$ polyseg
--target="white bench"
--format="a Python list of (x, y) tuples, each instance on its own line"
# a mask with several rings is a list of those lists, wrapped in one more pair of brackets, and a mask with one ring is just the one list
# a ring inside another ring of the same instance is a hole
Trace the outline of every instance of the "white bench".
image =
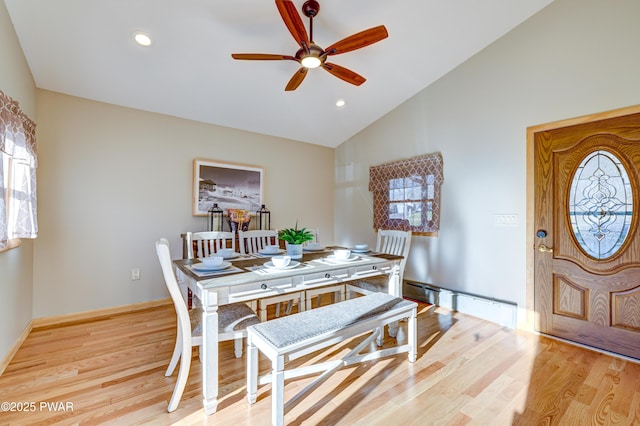
[[(272, 383), (272, 425), (283, 425), (285, 413), (299, 402), (303, 396), (342, 367), (391, 355), (408, 352), (409, 361), (414, 362), (416, 358), (416, 327), (417, 303), (384, 293), (375, 293), (254, 325), (247, 328), (247, 384), (248, 400), (251, 405), (256, 401), (258, 385)], [(369, 336), (341, 359), (284, 371), (286, 362), (366, 332), (372, 332)], [(398, 346), (360, 354), (379, 334), (385, 325), (408, 317), (407, 325), (408, 343)], [(311, 374), (324, 372), (300, 392), (285, 403), (284, 398), (284, 380)], [(258, 349), (272, 362), (272, 373), (258, 377)]]

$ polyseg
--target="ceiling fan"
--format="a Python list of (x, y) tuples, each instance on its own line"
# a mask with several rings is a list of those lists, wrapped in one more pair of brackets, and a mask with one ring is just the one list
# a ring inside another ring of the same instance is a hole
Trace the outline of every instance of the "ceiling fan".
[(293, 91), (300, 85), (306, 76), (309, 69), (321, 67), (333, 75), (349, 83), (358, 86), (367, 81), (364, 77), (344, 67), (326, 61), (327, 57), (359, 49), (389, 37), (386, 28), (382, 25), (368, 29), (345, 38), (324, 49), (313, 42), (313, 18), (319, 13), (320, 5), (316, 0), (307, 0), (302, 7), (302, 13), (310, 19), (308, 35), (300, 16), (297, 12), (295, 4), (290, 0), (276, 0), (276, 5), (287, 28), (300, 47), (294, 56), (287, 55), (254, 53), (232, 54), (233, 58), (239, 60), (290, 60), (298, 62), (302, 65), (296, 72), (287, 84), (285, 91)]

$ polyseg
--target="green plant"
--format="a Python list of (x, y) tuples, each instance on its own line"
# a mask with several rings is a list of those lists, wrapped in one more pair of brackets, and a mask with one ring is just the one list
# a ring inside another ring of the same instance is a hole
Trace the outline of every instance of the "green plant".
[(313, 233), (309, 231), (305, 228), (298, 229), (298, 223), (296, 222), (295, 228), (290, 228), (284, 229), (279, 231), (279, 239), (289, 243), (290, 244), (302, 244), (305, 242), (313, 240), (315, 237)]

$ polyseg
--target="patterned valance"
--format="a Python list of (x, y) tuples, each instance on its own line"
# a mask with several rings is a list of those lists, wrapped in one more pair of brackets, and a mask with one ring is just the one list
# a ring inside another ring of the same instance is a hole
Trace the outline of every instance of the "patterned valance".
[[(374, 229), (393, 229), (417, 232), (435, 232), (439, 229), (440, 209), (440, 187), (444, 181), (443, 172), (443, 159), (441, 153), (431, 153), (411, 158), (387, 163), (370, 167), (369, 190), (373, 192), (374, 200)], [(389, 207), (399, 200), (391, 200), (392, 186), (392, 181), (401, 179), (410, 179), (422, 188), (418, 201), (422, 204), (420, 212), (421, 220), (409, 220), (405, 218), (393, 218)]]

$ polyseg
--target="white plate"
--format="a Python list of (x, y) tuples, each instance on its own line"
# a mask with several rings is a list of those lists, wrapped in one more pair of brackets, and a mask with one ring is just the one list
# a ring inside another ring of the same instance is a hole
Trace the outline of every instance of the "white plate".
[(326, 249), (325, 247), (315, 247), (311, 248), (307, 247), (304, 247), (303, 250), (306, 251), (322, 251)]
[(355, 255), (352, 254), (349, 258), (345, 259), (337, 259), (334, 254), (327, 256), (327, 260), (328, 259), (335, 262), (348, 262), (356, 260), (360, 258), (359, 256)]
[(264, 266), (271, 269), (276, 269), (280, 270), (291, 269), (296, 267), (301, 264), (300, 263), (300, 262), (292, 260), (287, 266), (283, 267), (276, 267), (271, 261), (265, 262)]
[(367, 253), (371, 252), (371, 249), (367, 249), (369, 248), (365, 249), (351, 249), (352, 252), (359, 253)]
[(258, 253), (265, 256), (273, 256), (285, 253), (285, 250), (279, 250), (276, 252), (268, 252), (263, 250), (259, 250)]
[(215, 271), (222, 270), (227, 268), (232, 265), (231, 264), (230, 262), (223, 262), (221, 265), (217, 266), (208, 266), (203, 263), (199, 263), (192, 265), (192, 268), (197, 271)]

